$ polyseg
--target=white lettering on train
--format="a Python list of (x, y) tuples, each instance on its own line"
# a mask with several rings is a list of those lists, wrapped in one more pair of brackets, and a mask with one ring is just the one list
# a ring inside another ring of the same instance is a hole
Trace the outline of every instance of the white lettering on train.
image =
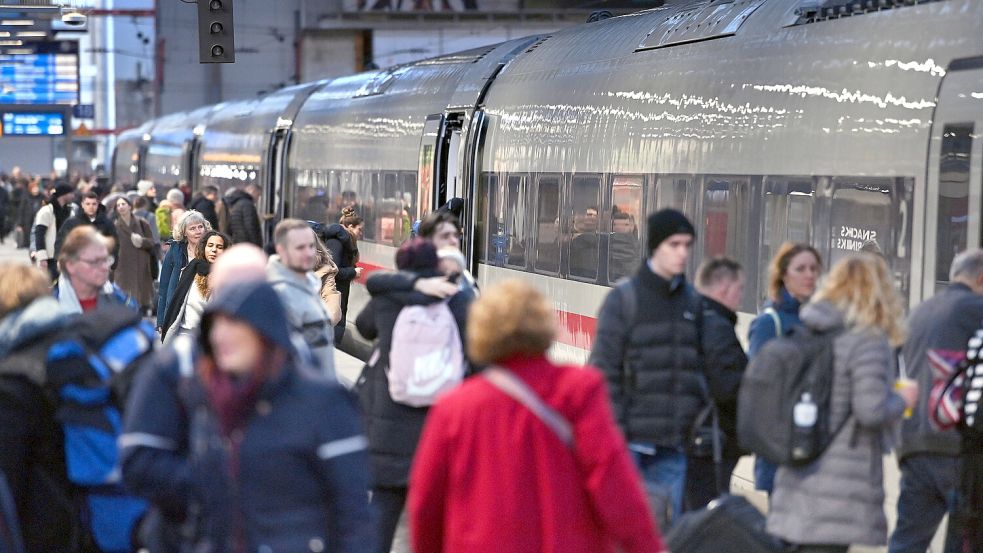
[(860, 251), (864, 244), (877, 241), (877, 231), (875, 230), (846, 226), (840, 226), (839, 237), (834, 237), (832, 245), (834, 249), (849, 251)]

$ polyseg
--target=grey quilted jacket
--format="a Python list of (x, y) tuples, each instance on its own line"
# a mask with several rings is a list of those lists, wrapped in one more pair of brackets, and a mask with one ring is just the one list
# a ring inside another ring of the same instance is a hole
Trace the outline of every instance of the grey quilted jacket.
[(895, 356), (883, 332), (869, 328), (845, 327), (843, 314), (829, 303), (820, 302), (805, 306), (801, 313), (803, 324), (817, 330), (845, 330), (834, 341), (834, 376), (831, 403), (832, 428), (849, 417), (829, 447), (818, 460), (803, 467), (782, 466), (778, 470), (767, 525), (768, 531), (792, 543), (842, 545), (852, 544), (881, 545), (886, 544), (887, 524), (884, 511), (883, 456), (890, 448), (889, 434), (902, 417), (905, 406), (902, 398), (893, 392)]

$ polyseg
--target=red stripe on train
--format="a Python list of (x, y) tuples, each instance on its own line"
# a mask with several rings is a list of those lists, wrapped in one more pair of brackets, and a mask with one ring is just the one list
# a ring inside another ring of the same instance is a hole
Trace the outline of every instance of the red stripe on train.
[[(566, 345), (586, 350), (590, 350), (596, 331), (597, 318), (571, 312), (555, 309), (558, 322), (558, 331), (557, 342)], [(362, 274), (355, 280), (364, 286), (368, 276), (374, 272), (382, 270), (392, 270), (389, 268), (367, 263), (361, 262), (357, 265), (363, 268)]]

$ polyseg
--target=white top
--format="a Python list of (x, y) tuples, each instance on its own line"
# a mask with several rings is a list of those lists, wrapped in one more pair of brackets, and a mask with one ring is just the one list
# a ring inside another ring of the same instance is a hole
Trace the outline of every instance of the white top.
[(202, 314), (207, 300), (202, 295), (196, 282), (192, 282), (187, 297), (183, 317), (180, 326), (181, 329), (191, 330), (196, 328), (200, 325)]

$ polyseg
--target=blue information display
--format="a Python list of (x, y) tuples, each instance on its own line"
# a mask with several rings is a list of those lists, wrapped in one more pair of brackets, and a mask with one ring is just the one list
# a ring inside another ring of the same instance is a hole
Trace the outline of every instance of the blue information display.
[(25, 45), (25, 52), (16, 54), (0, 53), (0, 104), (57, 104), (70, 105), (77, 104), (79, 99), (78, 43), (74, 41), (54, 41)]
[(2, 132), (0, 136), (48, 136), (63, 135), (65, 131), (65, 121), (62, 113), (7, 112), (6, 112), (2, 116)]

